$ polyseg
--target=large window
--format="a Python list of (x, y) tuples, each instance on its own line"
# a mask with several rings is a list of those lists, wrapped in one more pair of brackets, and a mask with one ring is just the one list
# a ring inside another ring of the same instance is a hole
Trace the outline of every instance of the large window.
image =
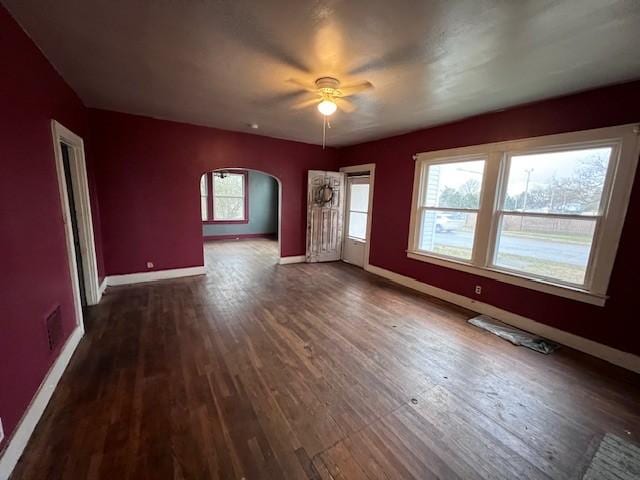
[(412, 258), (463, 270), (523, 286), (603, 305), (638, 157), (638, 142), (633, 126), (628, 126), (427, 153), (417, 156), (412, 223), (408, 255)]
[(479, 209), (481, 188), (484, 172), (485, 159), (466, 159), (429, 164), (424, 168), (422, 182), (424, 186), (419, 216), (421, 225), (418, 241), (418, 249), (448, 257), (471, 260), (477, 215)]
[(247, 195), (248, 175), (245, 171), (215, 171), (204, 174), (201, 181), (201, 208), (203, 221), (210, 223), (248, 223), (248, 199)]
[(505, 163), (506, 173), (502, 189), (503, 193), (497, 215), (497, 237), (493, 266), (537, 277), (550, 279), (578, 286), (585, 286), (587, 270), (597, 227), (603, 217), (602, 200), (609, 165), (614, 145), (592, 148), (577, 148), (541, 153), (508, 155)]

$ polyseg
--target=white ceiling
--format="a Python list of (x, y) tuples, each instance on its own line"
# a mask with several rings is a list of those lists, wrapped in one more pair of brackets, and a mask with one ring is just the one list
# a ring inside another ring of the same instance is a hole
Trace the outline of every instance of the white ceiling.
[[(286, 80), (293, 78), (311, 83), (317, 76), (334, 75), (345, 83), (369, 80), (376, 88), (354, 98), (357, 112), (334, 114), (328, 140), (329, 145), (345, 145), (417, 129), (492, 110), (590, 88), (640, 78), (640, 0), (341, 0), (1, 0), (88, 106), (315, 143), (321, 142), (321, 116), (314, 107), (298, 111), (289, 107), (309, 97)], [(260, 130), (250, 130), (248, 123), (259, 123)]]

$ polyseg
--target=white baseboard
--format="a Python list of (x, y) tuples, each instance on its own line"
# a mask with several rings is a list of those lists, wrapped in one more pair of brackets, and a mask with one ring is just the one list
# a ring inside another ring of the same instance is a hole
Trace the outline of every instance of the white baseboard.
[(99, 287), (98, 294), (98, 303), (99, 303), (107, 287), (107, 277), (105, 277)]
[(109, 286), (117, 286), (141, 283), (150, 282), (161, 280), (185, 277), (190, 276), (203, 275), (207, 273), (204, 266), (192, 267), (136, 273), (117, 275), (111, 275), (106, 278), (107, 284)]
[(52, 395), (76, 348), (84, 333), (82, 327), (77, 327), (66, 341), (58, 357), (44, 379), (8, 443), (0, 460), (0, 480), (7, 480), (11, 474), (26, 446)]
[(300, 255), (298, 256), (294, 256), (280, 257), (279, 262), (279, 264), (283, 265), (288, 264), (303, 263), (307, 260), (305, 255)]
[(476, 300), (432, 286), (409, 277), (372, 265), (368, 265), (366, 270), (399, 284), (457, 305), (482, 314), (488, 315), (501, 321), (521, 329), (541, 336), (635, 372), (640, 374), (640, 357), (561, 330), (538, 322), (528, 318)]

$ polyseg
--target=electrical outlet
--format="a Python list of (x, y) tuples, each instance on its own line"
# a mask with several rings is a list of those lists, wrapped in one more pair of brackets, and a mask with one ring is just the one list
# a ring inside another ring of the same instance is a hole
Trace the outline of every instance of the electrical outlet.
[(150, 269), (154, 267), (154, 263), (149, 261), (146, 265), (148, 269)]
[(0, 444), (3, 440), (4, 438), (4, 433), (2, 420), (0, 417)]
[(480, 285), (476, 285), (475, 288), (475, 294), (480, 295), (481, 295), (482, 291), (482, 287)]

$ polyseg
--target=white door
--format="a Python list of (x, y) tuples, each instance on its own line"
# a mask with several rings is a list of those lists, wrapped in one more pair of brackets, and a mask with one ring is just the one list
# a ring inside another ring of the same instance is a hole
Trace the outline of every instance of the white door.
[(344, 192), (345, 188), (344, 184), (345, 174), (338, 172), (315, 171), (311, 170), (308, 174), (308, 206), (307, 229), (307, 243), (306, 262), (314, 262), (333, 261), (340, 260), (343, 240)]
[(363, 267), (367, 241), (367, 229), (369, 204), (370, 186), (370, 176), (347, 177), (347, 203), (345, 223), (346, 223), (346, 233), (344, 242), (343, 259), (346, 262)]

